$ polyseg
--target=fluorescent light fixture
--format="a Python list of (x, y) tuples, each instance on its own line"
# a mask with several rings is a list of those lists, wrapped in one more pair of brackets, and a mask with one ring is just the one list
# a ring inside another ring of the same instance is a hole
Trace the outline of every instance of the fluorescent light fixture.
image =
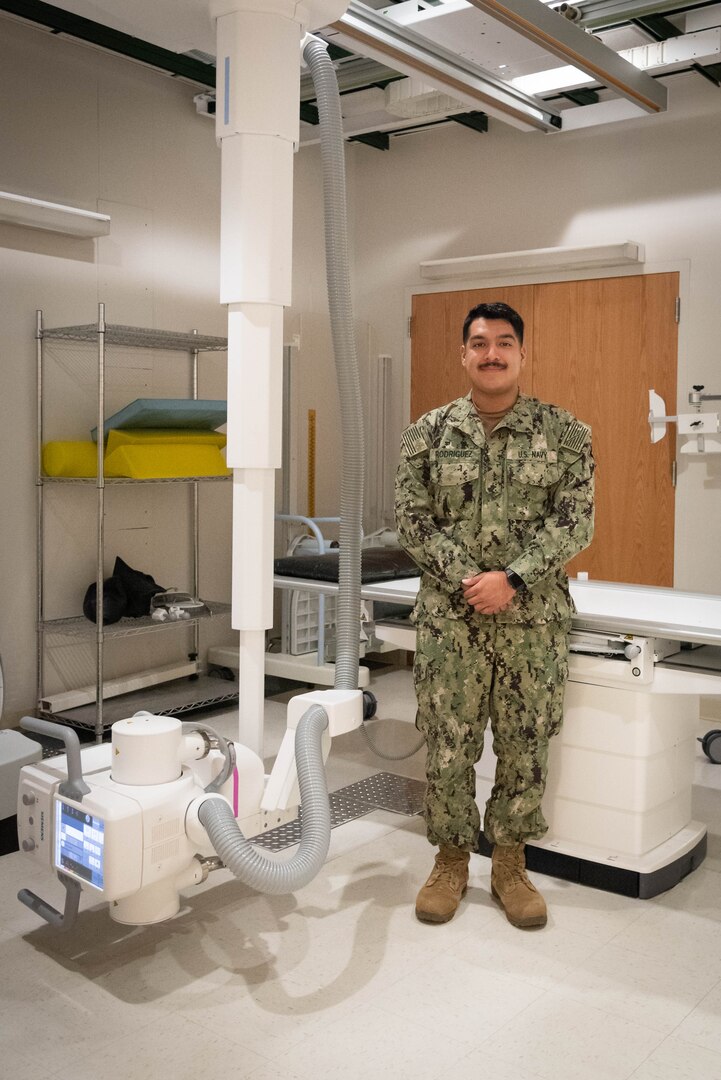
[(591, 269), (599, 267), (609, 267), (644, 263), (645, 259), (644, 246), (636, 242), (627, 241), (622, 243), (584, 247), (548, 248), (448, 259), (426, 261), (419, 263), (421, 277), (428, 280), (443, 280), (448, 278), (494, 276), (502, 272), (513, 273), (529, 273), (545, 270)]
[(93, 237), (109, 235), (111, 218), (107, 215), (23, 196), (6, 192), (0, 192), (0, 220), (18, 225), (47, 230), (80, 237)]
[(512, 85), (525, 93), (534, 94), (541, 94), (594, 83), (595, 79), (574, 67), (566, 65), (559, 67), (517, 77), (511, 80)]
[(635, 67), (601, 42), (553, 10), (535, 0), (470, 0), (474, 7), (514, 30), (546, 51), (578, 68), (648, 112), (657, 113), (667, 109), (667, 91), (663, 85)]
[(447, 93), (473, 108), (481, 109), (490, 116), (497, 117), (524, 131), (538, 130), (546, 132), (556, 130), (561, 126), (559, 112), (552, 107), (527, 95), (490, 74), (477, 65), (405, 27), (352, 0), (342, 19), (323, 29), (323, 36), (335, 44), (387, 64), (404, 74), (420, 77), (437, 89)]

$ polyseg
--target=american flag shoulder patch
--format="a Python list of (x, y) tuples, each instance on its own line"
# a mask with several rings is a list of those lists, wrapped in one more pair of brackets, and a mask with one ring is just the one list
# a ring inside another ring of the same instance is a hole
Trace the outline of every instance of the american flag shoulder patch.
[(577, 453), (581, 452), (586, 444), (590, 436), (590, 427), (579, 421), (575, 420), (570, 422), (564, 431), (560, 442), (560, 446)]
[(408, 457), (413, 457), (419, 454), (428, 448), (428, 444), (424, 435), (418, 425), (413, 425), (405, 430), (401, 437), (401, 441), (402, 449)]

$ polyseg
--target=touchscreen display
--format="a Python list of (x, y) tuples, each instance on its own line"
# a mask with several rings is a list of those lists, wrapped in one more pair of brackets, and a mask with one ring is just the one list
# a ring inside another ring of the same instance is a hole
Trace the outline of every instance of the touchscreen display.
[(56, 804), (55, 864), (58, 869), (65, 870), (100, 890), (104, 888), (104, 821), (82, 810), (58, 800)]

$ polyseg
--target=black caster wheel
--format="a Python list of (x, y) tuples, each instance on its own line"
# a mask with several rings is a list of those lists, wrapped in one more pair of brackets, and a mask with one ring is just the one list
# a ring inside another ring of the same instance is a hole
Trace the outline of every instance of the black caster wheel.
[(711, 762), (717, 764), (721, 764), (721, 730), (715, 729), (706, 733), (704, 737), (700, 740), (704, 752)]
[(365, 721), (374, 717), (377, 710), (377, 700), (374, 694), (370, 691), (364, 689), (363, 694), (363, 720)]

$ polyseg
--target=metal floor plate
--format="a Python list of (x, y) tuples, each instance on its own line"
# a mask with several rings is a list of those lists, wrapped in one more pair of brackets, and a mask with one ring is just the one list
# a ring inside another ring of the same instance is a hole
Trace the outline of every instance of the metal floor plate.
[(412, 816), (421, 813), (426, 786), (424, 781), (385, 772), (381, 772), (340, 790), (353, 793), (354, 797), (370, 804), (373, 809), (378, 808), (408, 816)]
[[(365, 815), (377, 809), (382, 809), (408, 816), (415, 816), (421, 812), (426, 785), (423, 781), (390, 773), (382, 772), (330, 793), (331, 829)], [(302, 810), (298, 818), (252, 839), (253, 843), (273, 851), (279, 851), (298, 843), (301, 838)]]

